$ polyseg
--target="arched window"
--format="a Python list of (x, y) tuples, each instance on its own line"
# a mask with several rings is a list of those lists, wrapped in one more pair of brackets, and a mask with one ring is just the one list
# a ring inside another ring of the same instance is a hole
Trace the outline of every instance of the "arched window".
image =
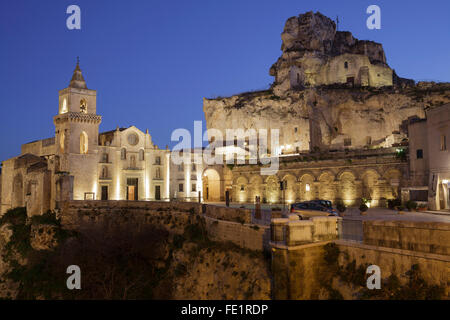
[(60, 114), (63, 114), (68, 112), (67, 107), (67, 102), (66, 98), (64, 98), (62, 104)]
[(81, 99), (80, 102), (80, 112), (83, 113), (87, 113), (87, 103), (85, 99)]
[(102, 156), (102, 162), (104, 163), (108, 163), (109, 158), (108, 153), (103, 153)]
[(139, 152), (139, 160), (142, 161), (144, 160), (144, 150), (141, 149)]
[(83, 131), (80, 135), (80, 154), (87, 154), (88, 152), (88, 137), (87, 133)]
[(126, 150), (127, 149), (123, 148), (121, 150), (121, 160), (125, 160), (126, 158)]
[(347, 69), (348, 69), (348, 63), (346, 60), (344, 63), (344, 68)]

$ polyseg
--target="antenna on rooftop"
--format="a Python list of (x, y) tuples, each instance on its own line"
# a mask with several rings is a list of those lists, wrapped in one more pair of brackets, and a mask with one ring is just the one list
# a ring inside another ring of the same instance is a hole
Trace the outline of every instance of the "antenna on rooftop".
[(339, 18), (337, 15), (336, 20), (336, 31), (338, 31), (339, 27)]

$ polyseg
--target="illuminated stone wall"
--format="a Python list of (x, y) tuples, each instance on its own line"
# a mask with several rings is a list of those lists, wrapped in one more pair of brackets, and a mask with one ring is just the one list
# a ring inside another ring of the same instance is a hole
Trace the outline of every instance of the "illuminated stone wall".
[[(401, 186), (407, 183), (405, 179), (407, 170), (407, 162), (399, 160), (395, 154), (395, 150), (387, 149), (384, 155), (369, 156), (344, 159), (337, 156), (333, 159), (323, 160), (304, 160), (300, 161), (298, 157), (285, 158), (280, 164), (280, 168), (276, 175), (266, 176), (260, 175), (260, 167), (253, 165), (237, 166), (232, 170), (233, 180), (233, 199), (237, 202), (255, 202), (255, 196), (260, 196), (263, 203), (282, 203), (284, 198), (287, 203), (317, 199), (330, 200), (334, 202), (341, 200), (347, 205), (358, 205), (361, 198), (371, 199), (371, 206), (384, 206), (387, 199), (398, 198)], [(287, 187), (286, 191), (280, 191), (280, 181), (287, 181)]]

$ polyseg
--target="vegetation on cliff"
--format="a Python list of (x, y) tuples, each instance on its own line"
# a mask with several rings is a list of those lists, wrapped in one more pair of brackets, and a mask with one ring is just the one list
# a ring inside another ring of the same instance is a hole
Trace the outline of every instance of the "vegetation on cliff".
[[(186, 224), (182, 233), (174, 233), (168, 224), (143, 224), (138, 226), (132, 222), (116, 224), (94, 223), (84, 226), (75, 232), (64, 230), (53, 212), (27, 219), (26, 208), (19, 208), (8, 211), (0, 220), (0, 228), (11, 231), (0, 238), (0, 270), (0, 279), (12, 289), (13, 293), (8, 293), (0, 287), (0, 298), (7, 299), (222, 299), (270, 299), (270, 277), (267, 260), (262, 253), (242, 249), (230, 243), (221, 243), (210, 241), (206, 232), (203, 218), (197, 215)], [(66, 272), (69, 265), (78, 265), (81, 270), (81, 290), (69, 290), (66, 285), (66, 281), (69, 276)], [(42, 230), (45, 226), (54, 230), (49, 234), (58, 240), (49, 242)], [(43, 241), (54, 245), (49, 247), (44, 246)]]
[[(381, 289), (369, 290), (366, 285), (367, 276), (366, 272), (368, 265), (357, 265), (355, 260), (349, 261), (345, 264), (339, 263), (339, 256), (343, 254), (335, 243), (330, 243), (325, 246), (325, 251), (324, 260), (328, 268), (329, 272), (323, 275), (322, 282), (322, 286), (328, 290), (330, 299), (345, 299), (339, 289), (347, 286), (353, 294), (355, 298), (360, 299), (393, 300), (440, 300), (444, 298), (445, 294), (445, 288), (441, 286), (429, 284), (423, 277), (418, 265), (413, 265), (410, 270), (403, 275), (398, 276), (393, 274), (382, 280)], [(333, 284), (333, 280), (337, 280), (339, 284), (339, 288)]]

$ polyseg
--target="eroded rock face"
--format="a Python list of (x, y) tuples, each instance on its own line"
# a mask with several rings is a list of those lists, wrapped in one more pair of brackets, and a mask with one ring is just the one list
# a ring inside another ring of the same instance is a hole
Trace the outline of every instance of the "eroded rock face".
[(208, 129), (214, 128), (222, 131), (225, 137), (226, 129), (232, 128), (255, 129), (280, 129), (280, 145), (287, 145), (291, 147), (286, 153), (290, 153), (298, 151), (312, 151), (318, 148), (322, 150), (333, 149), (372, 147), (389, 147), (407, 138), (404, 123), (410, 118), (425, 118), (424, 109), (450, 102), (450, 84), (433, 84), (429, 86), (421, 83), (421, 86), (404, 88), (373, 89), (353, 88), (331, 88), (327, 87), (309, 88), (299, 91), (290, 91), (283, 97), (277, 96), (271, 91), (256, 92), (226, 98), (210, 99), (204, 99), (204, 110)]
[(271, 299), (271, 276), (269, 270), (268, 263), (260, 253), (252, 255), (243, 252), (201, 249), (194, 257), (191, 252), (196, 252), (196, 245), (191, 243), (186, 243), (182, 249), (174, 252), (173, 259), (174, 257), (173, 266), (182, 265), (186, 267), (183, 274), (175, 277), (174, 282), (173, 299), (177, 300), (182, 299), (211, 299), (215, 300), (226, 299), (240, 300), (244, 299), (255, 300), (266, 300)]
[(10, 240), (13, 234), (13, 232), (11, 229), (12, 225), (8, 223), (7, 223), (0, 226), (0, 247), (2, 247), (7, 244)]
[(389, 86), (393, 84), (393, 73), (387, 64), (385, 54), (381, 44), (371, 41), (363, 41), (356, 39), (349, 31), (337, 31), (335, 22), (320, 13), (308, 12), (288, 19), (282, 34), (282, 55), (270, 70), (270, 75), (275, 76), (274, 90), (277, 95), (282, 95), (288, 90), (298, 88), (339, 83), (351, 83), (351, 85), (368, 86), (376, 87)]
[(46, 225), (41, 224), (37, 225), (32, 225), (31, 230), (30, 239), (30, 243), (33, 249), (38, 250), (51, 250), (55, 248), (58, 244), (56, 236), (57, 226), (53, 225)]
[(308, 12), (297, 17), (292, 17), (287, 20), (284, 30), (281, 36), (283, 41), (282, 48), (283, 52), (298, 50), (309, 50), (325, 52), (331, 50), (331, 44), (335, 36), (336, 30), (336, 25), (332, 20), (319, 13)]

